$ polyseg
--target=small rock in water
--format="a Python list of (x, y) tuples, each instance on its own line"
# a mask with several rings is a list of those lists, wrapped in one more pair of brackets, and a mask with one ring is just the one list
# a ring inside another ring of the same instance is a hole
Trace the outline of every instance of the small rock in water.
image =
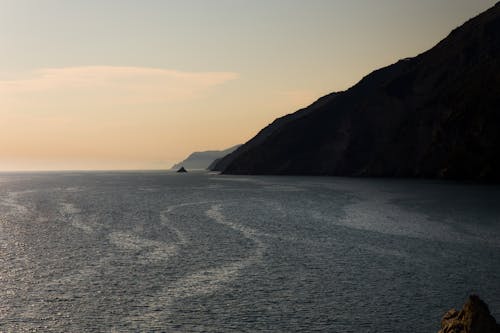
[(500, 333), (500, 325), (497, 324), (495, 318), (490, 313), (488, 306), (476, 295), (471, 295), (460, 312), (454, 309), (449, 310), (443, 317), (441, 323), (441, 330), (437, 333)]
[(183, 166), (178, 170), (176, 171), (179, 173), (186, 173), (187, 171)]

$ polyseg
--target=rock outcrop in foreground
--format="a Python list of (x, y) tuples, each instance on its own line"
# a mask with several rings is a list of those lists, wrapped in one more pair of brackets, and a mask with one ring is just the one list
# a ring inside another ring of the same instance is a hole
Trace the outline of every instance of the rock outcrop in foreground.
[(492, 8), (467, 22), (431, 49), (413, 58), (404, 59), (390, 66), (374, 71), (348, 90), (325, 96), (307, 108), (278, 119), (237, 150), (219, 161), (214, 169), (229, 174), (311, 175), (468, 179), (500, 183), (500, 2)]
[(441, 330), (437, 333), (500, 333), (500, 325), (497, 324), (495, 318), (491, 315), (487, 305), (476, 295), (470, 295), (463, 307), (461, 311), (459, 311), (452, 309), (443, 316), (441, 323)]

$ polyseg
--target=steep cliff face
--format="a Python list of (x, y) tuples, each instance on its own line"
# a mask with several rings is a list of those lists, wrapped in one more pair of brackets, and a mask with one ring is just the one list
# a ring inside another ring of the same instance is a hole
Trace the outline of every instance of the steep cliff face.
[(233, 153), (220, 160), (214, 168), (224, 173), (243, 174), (305, 174), (328, 175), (420, 177), (465, 179), (500, 180), (500, 114), (500, 3), (456, 29), (451, 34), (432, 49), (414, 58), (405, 59), (385, 68), (373, 72), (347, 91), (326, 96), (307, 108), (277, 120)]
[(441, 323), (441, 328), (438, 333), (500, 333), (500, 327), (496, 322), (495, 318), (491, 315), (487, 305), (476, 295), (471, 295), (463, 307), (461, 311), (459, 311), (452, 309), (443, 316)]
[(298, 120), (319, 109), (334, 99), (337, 93), (332, 93), (322, 97), (308, 107), (297, 111), (294, 113), (286, 115), (275, 120), (270, 124), (259, 132), (257, 135), (244, 145), (240, 146), (237, 150), (215, 161), (214, 164), (209, 167), (210, 170), (215, 171), (224, 171), (231, 164), (243, 154), (244, 154), (255, 147), (265, 143), (267, 139), (271, 138), (279, 133), (286, 128), (286, 125), (294, 121)]

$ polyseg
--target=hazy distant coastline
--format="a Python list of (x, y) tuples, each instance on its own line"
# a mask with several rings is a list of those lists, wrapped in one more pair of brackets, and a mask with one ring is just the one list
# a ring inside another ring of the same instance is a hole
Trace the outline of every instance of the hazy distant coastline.
[(175, 164), (172, 166), (171, 170), (177, 170), (182, 167), (183, 167), (189, 170), (205, 170), (209, 169), (210, 165), (215, 161), (229, 154), (242, 145), (236, 145), (231, 147), (224, 150), (215, 150), (199, 152), (194, 152), (188, 156), (185, 160)]

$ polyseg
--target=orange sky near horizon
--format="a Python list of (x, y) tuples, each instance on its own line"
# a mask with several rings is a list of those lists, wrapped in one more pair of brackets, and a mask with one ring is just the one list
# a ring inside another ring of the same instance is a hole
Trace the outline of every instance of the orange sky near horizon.
[[(20, 80), (0, 81), (0, 116), (3, 124), (0, 134), (0, 164), (4, 170), (77, 169), (119, 169), (166, 168), (193, 150), (223, 149), (255, 135), (255, 130), (265, 125), (261, 117), (252, 116), (246, 117), (245, 113), (255, 115), (257, 109), (269, 114), (273, 118), (298, 106), (307, 104), (316, 97), (308, 92), (299, 91), (281, 92), (256, 101), (251, 100), (252, 96), (224, 95), (224, 86), (238, 80), (238, 74), (227, 72), (192, 73), (150, 68), (104, 67), (42, 69)], [(203, 105), (211, 105), (217, 112), (207, 112)], [(232, 112), (236, 106), (239, 112)]]
[(326, 93), (347, 89), (373, 70), (409, 56), (414, 56), (431, 47), (466, 20), (493, 5), (496, 1), (443, 0), (439, 1), (381, 0), (377, 2), (359, 0), (350, 2), (329, 0), (302, 1), (260, 0), (252, 2), (220, 0), (212, 2), (196, 0), (136, 1), (131, 0), (102, 2), (97, 0), (62, 2), (57, 0), (38, 1), (34, 0), (0, 0), (0, 160), (0, 170), (83, 170), (166, 169), (194, 151), (223, 149), (246, 141), (274, 119), (306, 106)]

